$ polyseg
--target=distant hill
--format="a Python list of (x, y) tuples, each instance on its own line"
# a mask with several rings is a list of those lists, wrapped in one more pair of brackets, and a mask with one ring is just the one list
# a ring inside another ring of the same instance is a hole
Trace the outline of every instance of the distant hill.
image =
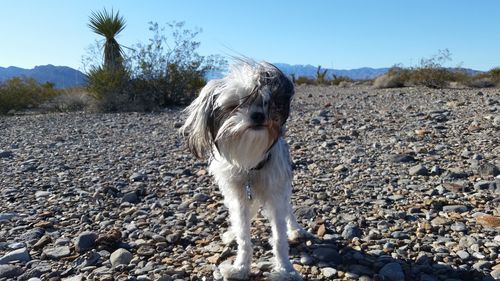
[[(12, 66), (5, 68), (0, 66), (0, 82), (7, 80), (14, 77), (30, 77), (41, 83), (49, 82), (54, 83), (57, 88), (65, 88), (85, 85), (86, 75), (79, 71), (69, 67), (61, 66), (46, 65), (44, 66), (37, 66), (32, 69), (25, 69)], [(345, 70), (322, 68), (323, 70), (327, 70), (327, 78), (330, 79), (335, 75), (348, 77), (355, 80), (368, 79), (372, 79), (381, 75), (387, 72), (390, 68), (374, 68), (365, 67), (355, 69)], [(291, 76), (293, 74), (297, 78), (301, 76), (312, 78), (316, 77), (317, 66), (309, 65), (292, 65), (284, 63), (274, 63), (277, 67), (287, 75)], [(206, 79), (210, 80), (223, 77), (224, 72), (214, 70), (206, 74)], [(472, 75), (481, 72), (470, 69), (461, 69), (453, 68), (456, 70), (460, 70)]]
[[(355, 80), (368, 79), (372, 79), (385, 73), (390, 69), (388, 68), (374, 68), (364, 67), (355, 69), (345, 70), (322, 68), (323, 71), (327, 69), (327, 78), (331, 79), (335, 73), (335, 75), (348, 77)], [(287, 75), (291, 75), (293, 74), (297, 77), (303, 76), (312, 78), (316, 77), (317, 66), (309, 65), (291, 65), (283, 63), (275, 63), (274, 65), (276, 66)]]
[(81, 72), (72, 68), (64, 66), (45, 65), (43, 66), (36, 66), (32, 69), (25, 69), (12, 66), (5, 68), (0, 66), (0, 82), (16, 77), (25, 77), (32, 78), (40, 83), (53, 82), (57, 88), (63, 88), (79, 86), (84, 86), (87, 77)]

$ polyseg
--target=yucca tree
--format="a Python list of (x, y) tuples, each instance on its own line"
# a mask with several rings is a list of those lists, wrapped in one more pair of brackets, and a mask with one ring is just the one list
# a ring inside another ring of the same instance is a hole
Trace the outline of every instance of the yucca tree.
[(118, 10), (115, 14), (112, 9), (110, 14), (106, 9), (102, 11), (93, 12), (89, 18), (89, 28), (95, 33), (105, 37), (104, 50), (104, 69), (117, 69), (123, 67), (123, 50), (120, 44), (116, 41), (115, 37), (125, 28), (126, 24), (125, 19), (121, 16), (120, 16)]

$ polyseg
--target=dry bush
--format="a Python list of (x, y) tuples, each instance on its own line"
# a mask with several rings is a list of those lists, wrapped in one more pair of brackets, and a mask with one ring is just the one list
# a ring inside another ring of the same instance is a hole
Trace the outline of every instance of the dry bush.
[(376, 78), (373, 82), (373, 87), (376, 88), (395, 88), (404, 87), (405, 85), (408, 81), (409, 74), (409, 70), (399, 67), (392, 67), (388, 72)]
[(70, 88), (64, 90), (61, 94), (56, 96), (51, 100), (47, 102), (40, 106), (42, 110), (49, 111), (65, 112), (78, 111), (82, 111), (90, 108), (95, 102), (94, 98), (87, 92), (81, 88)]
[(53, 83), (47, 83), (41, 84), (30, 78), (22, 78), (16, 77), (0, 83), (0, 114), (4, 114), (15, 111), (30, 109), (36, 109), (42, 104), (60, 94), (61, 94), (61, 90), (55, 88)]
[(295, 78), (295, 83), (298, 85), (303, 85), (301, 84), (310, 85), (316, 85), (316, 80), (308, 77), (303, 76), (299, 76), (296, 80)]
[(495, 87), (496, 85), (496, 83), (489, 77), (474, 77), (466, 84), (467, 86), (475, 88), (488, 88)]

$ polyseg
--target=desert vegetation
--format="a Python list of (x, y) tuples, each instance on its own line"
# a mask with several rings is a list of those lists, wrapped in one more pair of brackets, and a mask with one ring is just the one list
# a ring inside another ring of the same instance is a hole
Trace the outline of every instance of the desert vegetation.
[(0, 115), (19, 111), (36, 109), (42, 111), (65, 111), (86, 110), (102, 112), (133, 111), (149, 111), (158, 110), (168, 106), (185, 105), (193, 99), (198, 91), (206, 82), (206, 76), (209, 71), (225, 68), (226, 62), (221, 56), (215, 55), (203, 56), (198, 53), (200, 42), (196, 40), (202, 29), (188, 29), (184, 22), (172, 22), (164, 26), (151, 22), (149, 28), (152, 37), (145, 43), (140, 42), (130, 47), (123, 46), (118, 43), (117, 37), (126, 27), (126, 20), (118, 12), (105, 10), (91, 13), (88, 25), (91, 31), (103, 37), (102, 41), (96, 41), (95, 45), (91, 46), (83, 58), (85, 72), (88, 78), (86, 87), (75, 89), (57, 89), (51, 83), (41, 84), (32, 79), (16, 78), (0, 83)]
[(418, 66), (410, 67), (405, 67), (398, 65), (394, 66), (386, 73), (374, 79), (373, 84), (374, 88), (395, 88), (409, 86), (422, 86), (441, 89), (453, 86), (479, 88), (495, 87), (500, 84), (500, 68), (495, 68), (489, 71), (476, 74), (467, 73), (465, 69), (459, 67), (453, 68), (448, 68), (443, 65), (452, 59), (449, 49), (444, 50), (439, 50), (437, 54), (429, 58), (422, 58)]
[(343, 76), (338, 76), (333, 73), (329, 79), (328, 70), (321, 68), (321, 65), (319, 65), (316, 72), (316, 77), (314, 78), (304, 76), (300, 76), (297, 78), (292, 73), (292, 79), (295, 84), (300, 85), (304, 84), (307, 85), (336, 85), (334, 86), (343, 85), (347, 83), (353, 82), (353, 79)]
[[(150, 22), (149, 29), (151, 36), (147, 42), (139, 42), (132, 46), (122, 46), (117, 40), (117, 35), (126, 30), (126, 19), (117, 12), (104, 10), (91, 13), (87, 27), (103, 39), (90, 46), (82, 60), (87, 79), (86, 87), (60, 90), (50, 83), (39, 83), (32, 79), (22, 78), (14, 78), (0, 83), (0, 115), (26, 110), (60, 112), (84, 110), (102, 112), (135, 111), (154, 111), (167, 107), (188, 104), (205, 84), (207, 75), (212, 71), (225, 69), (227, 63), (223, 57), (216, 55), (203, 56), (198, 53), (200, 43), (197, 38), (202, 29), (190, 29), (182, 22), (172, 22), (160, 27), (159, 23)], [(336, 75), (318, 65), (315, 77), (290, 75), (295, 85), (311, 85), (347, 87), (354, 84), (368, 84), (376, 88), (393, 88), (419, 86), (439, 89), (448, 88), (479, 88), (498, 87), (500, 83), (500, 66), (485, 72), (473, 72), (460, 67), (444, 67), (451, 59), (451, 52), (447, 49), (437, 51), (437, 55), (421, 59), (418, 65), (407, 67), (400, 65), (395, 65), (384, 74), (372, 80), (356, 81), (348, 77)]]

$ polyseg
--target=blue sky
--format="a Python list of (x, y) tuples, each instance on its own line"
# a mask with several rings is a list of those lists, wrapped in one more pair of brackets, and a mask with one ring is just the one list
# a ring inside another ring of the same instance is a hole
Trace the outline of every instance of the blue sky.
[(344, 69), (363, 67), (386, 67), (399, 63), (408, 66), (415, 66), (422, 57), (430, 57), (440, 49), (449, 48), (453, 59), (448, 65), (487, 70), (500, 65), (500, 1), (490, 0), (465, 1), (459, 0), (422, 0), (416, 1), (394, 0), (297, 1), (291, 0), (245, 1), (231, 0), (206, 1), (184, 0), (157, 1), (149, 0), (140, 1), (124, 0), (117, 1), (18, 0), (14, 1), (0, 0), (0, 33), (2, 37), (0, 51), (0, 66), (4, 67), (13, 65), (26, 68), (45, 64), (64, 65), (82, 69), (81, 59), (89, 45), (100, 37), (91, 32), (87, 27), (88, 17), (92, 11), (104, 8), (119, 10), (127, 21), (127, 26), (118, 38), (118, 42), (126, 46), (132, 46), (139, 41), (146, 42), (149, 37), (148, 22), (153, 21), (163, 24), (172, 21), (185, 21), (188, 27), (198, 27), (204, 29), (199, 37), (201, 54), (240, 54), (260, 60), (298, 64), (309, 64)]

